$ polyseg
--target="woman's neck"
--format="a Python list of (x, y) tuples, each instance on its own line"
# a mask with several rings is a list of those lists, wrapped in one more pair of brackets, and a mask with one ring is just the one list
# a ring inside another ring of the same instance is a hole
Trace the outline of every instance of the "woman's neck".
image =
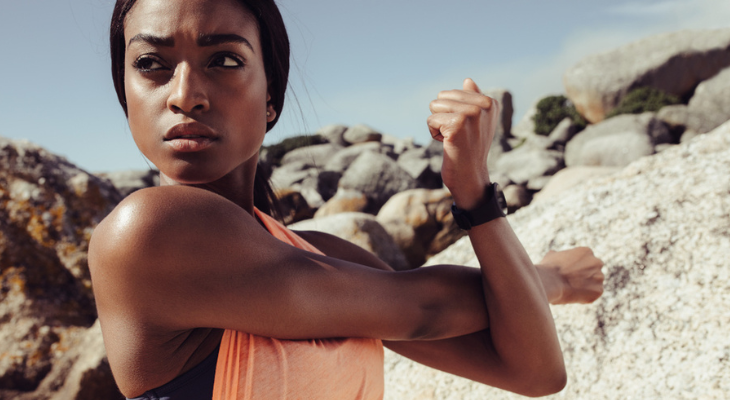
[(183, 185), (204, 189), (217, 194), (233, 202), (248, 212), (253, 215), (254, 201), (253, 193), (256, 168), (256, 159), (254, 156), (253, 169), (248, 166), (249, 162), (243, 164), (216, 181), (199, 184), (182, 184), (172, 179), (161, 172), (160, 175), (160, 186)]

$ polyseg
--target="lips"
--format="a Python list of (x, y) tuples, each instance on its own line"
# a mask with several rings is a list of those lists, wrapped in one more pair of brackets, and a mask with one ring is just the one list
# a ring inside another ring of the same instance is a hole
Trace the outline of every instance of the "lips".
[(174, 126), (166, 132), (163, 140), (173, 151), (182, 152), (192, 152), (201, 151), (211, 146), (219, 137), (214, 131), (205, 125), (195, 122), (190, 123), (182, 123)]

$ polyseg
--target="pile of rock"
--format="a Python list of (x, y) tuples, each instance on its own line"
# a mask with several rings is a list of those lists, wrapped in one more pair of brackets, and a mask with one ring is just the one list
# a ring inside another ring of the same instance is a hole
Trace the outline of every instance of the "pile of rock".
[[(506, 137), (509, 148), (494, 160), (494, 179), (505, 187), (505, 193), (512, 210), (527, 204), (535, 194), (549, 184), (555, 187), (570, 186), (564, 179), (567, 175), (573, 182), (591, 177), (595, 173), (602, 174), (609, 168), (620, 168), (644, 156), (650, 155), (709, 131), (730, 119), (730, 28), (716, 30), (696, 31), (684, 31), (650, 37), (611, 51), (588, 57), (566, 72), (564, 79), (567, 96), (577, 109), (591, 124), (581, 132), (577, 132), (573, 122), (567, 117), (547, 136), (536, 135), (533, 118), (537, 112), (536, 106), (532, 107)], [(680, 97), (685, 104), (664, 107), (660, 111), (634, 115), (621, 115), (606, 119), (606, 115), (632, 90), (641, 87), (654, 88)], [(553, 174), (566, 168), (570, 171), (553, 178)]]
[[(613, 175), (587, 183), (569, 194), (534, 204), (510, 216), (509, 221), (535, 263), (549, 250), (560, 250), (576, 246), (590, 246), (605, 263), (605, 292), (599, 300), (589, 305), (556, 306), (552, 308), (564, 353), (569, 379), (566, 389), (552, 397), (564, 399), (679, 398), (724, 399), (730, 391), (730, 316), (727, 311), (730, 287), (730, 121), (713, 132), (652, 157), (642, 158)], [(514, 399), (522, 397), (433, 370), (387, 351), (386, 356), (386, 399)], [(430, 259), (427, 264), (451, 263), (478, 266), (469, 241), (464, 238), (445, 251)]]

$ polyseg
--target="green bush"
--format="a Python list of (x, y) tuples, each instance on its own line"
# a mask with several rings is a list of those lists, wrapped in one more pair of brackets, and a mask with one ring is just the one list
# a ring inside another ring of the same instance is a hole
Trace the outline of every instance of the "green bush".
[(283, 140), (279, 143), (268, 146), (262, 146), (262, 150), (267, 150), (269, 154), (269, 159), (272, 165), (279, 166), (285, 154), (295, 149), (308, 146), (327, 143), (327, 141), (320, 135), (300, 135), (287, 138)]
[(668, 94), (658, 89), (647, 87), (642, 87), (630, 91), (622, 100), (617, 107), (610, 111), (605, 117), (608, 118), (623, 114), (638, 114), (649, 111), (655, 112), (665, 106), (670, 105), (679, 104), (681, 101), (679, 97), (674, 95)]
[(549, 96), (542, 99), (536, 104), (537, 111), (533, 118), (535, 125), (535, 134), (548, 136), (562, 120), (567, 117), (571, 118), (578, 131), (583, 130), (588, 123), (577, 111), (565, 96), (560, 95), (558, 96)]

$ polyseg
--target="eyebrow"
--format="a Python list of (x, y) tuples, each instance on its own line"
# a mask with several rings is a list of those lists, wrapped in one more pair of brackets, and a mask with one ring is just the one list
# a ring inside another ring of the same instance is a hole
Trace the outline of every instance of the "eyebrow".
[[(205, 47), (214, 46), (227, 43), (240, 43), (246, 46), (253, 51), (254, 51), (253, 47), (247, 39), (241, 36), (234, 34), (200, 34), (196, 41), (199, 47)], [(167, 47), (173, 47), (175, 43), (174, 39), (171, 37), (162, 37), (149, 34), (140, 33), (131, 38), (128, 43), (127, 47), (131, 46), (132, 43), (137, 42), (145, 42), (153, 45)]]

